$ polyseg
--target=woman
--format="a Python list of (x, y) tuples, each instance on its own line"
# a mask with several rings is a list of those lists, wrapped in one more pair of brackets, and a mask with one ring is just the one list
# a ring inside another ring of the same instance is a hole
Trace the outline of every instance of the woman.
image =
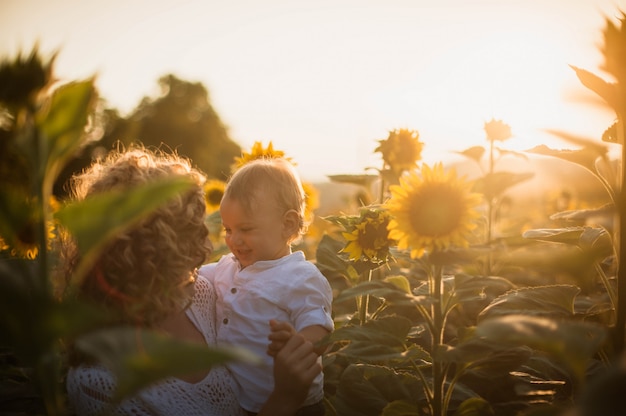
[[(103, 253), (79, 289), (79, 296), (108, 308), (120, 323), (154, 329), (181, 339), (206, 344), (210, 347), (215, 345), (215, 293), (209, 281), (196, 276), (195, 270), (204, 263), (211, 249), (205, 224), (205, 204), (202, 188), (205, 178), (184, 159), (177, 156), (136, 148), (128, 151), (112, 152), (105, 160), (96, 162), (86, 171), (74, 177), (72, 183), (73, 196), (78, 199), (113, 190), (127, 190), (135, 186), (178, 175), (190, 178), (195, 182), (194, 190), (178, 195), (132, 228), (119, 234)], [(232, 377), (224, 367), (214, 368), (207, 372), (177, 378), (171, 377), (116, 405), (111, 404), (116, 384), (112, 373), (101, 365), (87, 361), (76, 355), (70, 365), (67, 380), (68, 395), (71, 407), (79, 415), (106, 413), (133, 415), (244, 415), (238, 404)], [(311, 344), (298, 336), (292, 336), (275, 358), (274, 373), (276, 378), (275, 389), (258, 415), (293, 415), (303, 402), (311, 382), (321, 370)], [(72, 240), (64, 243), (64, 272), (68, 277), (81, 257)], [(293, 333), (287, 323), (273, 323), (274, 337)]]

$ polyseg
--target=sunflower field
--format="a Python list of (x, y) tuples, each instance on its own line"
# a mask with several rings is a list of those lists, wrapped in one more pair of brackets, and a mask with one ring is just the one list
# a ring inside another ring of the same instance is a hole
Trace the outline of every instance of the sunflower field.
[[(626, 202), (624, 154), (626, 103), (626, 14), (615, 24), (607, 19), (602, 48), (603, 70), (615, 79), (609, 82), (585, 69), (572, 67), (583, 86), (597, 94), (615, 111), (616, 121), (596, 140), (553, 131), (574, 146), (573, 150), (558, 150), (540, 146), (520, 153), (506, 149), (506, 141), (512, 137), (512, 129), (505, 121), (492, 119), (484, 124), (485, 143), (457, 151), (479, 175), (460, 174), (460, 167), (422, 161), (423, 142), (417, 129), (393, 129), (372, 148), (382, 161), (375, 174), (329, 176), (332, 181), (360, 188), (356, 209), (319, 216), (320, 196), (314, 184), (305, 183), (309, 232), (294, 249), (303, 250), (327, 278), (333, 287), (335, 331), (323, 340), (326, 415), (522, 416), (626, 414), (626, 352), (626, 271), (620, 260), (626, 258)], [(55, 240), (62, 231), (74, 234), (87, 254), (73, 285), (80, 284), (82, 273), (117, 229), (124, 228), (188, 184), (179, 182), (162, 183), (155, 187), (137, 189), (134, 198), (111, 194), (89, 203), (61, 205), (52, 197), (52, 184), (66, 162), (90, 137), (97, 94), (92, 79), (52, 88), (54, 56), (46, 63), (35, 53), (0, 64), (0, 168), (3, 186), (0, 190), (0, 333), (2, 412), (17, 414), (68, 414), (63, 389), (64, 347), (69, 339), (112, 364), (121, 382), (120, 398), (181, 367), (194, 368), (247, 358), (244, 352), (204, 351), (145, 331), (145, 345), (155, 345), (155, 354), (135, 351), (129, 331), (91, 331), (106, 319), (97, 309), (59, 294), (52, 272), (55, 265)], [(506, 171), (501, 162), (513, 157), (525, 161), (532, 156), (581, 167), (592, 176), (595, 197), (576, 202), (564, 191), (540, 209), (546, 216), (537, 220), (535, 201), (527, 201), (513, 190), (534, 178), (534, 172)], [(225, 252), (218, 209), (225, 183), (212, 179), (205, 186), (209, 226), (217, 258)], [(269, 143), (256, 142), (252, 149), (233, 161), (233, 169), (259, 157), (289, 157)], [(99, 225), (85, 219), (95, 212), (107, 214), (108, 222)], [(619, 145), (623, 152), (617, 160), (609, 155), (608, 145)]]

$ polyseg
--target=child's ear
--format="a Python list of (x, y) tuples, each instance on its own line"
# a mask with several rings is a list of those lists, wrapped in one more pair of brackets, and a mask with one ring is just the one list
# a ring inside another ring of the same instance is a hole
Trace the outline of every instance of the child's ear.
[(290, 210), (285, 213), (283, 217), (283, 221), (284, 229), (285, 233), (289, 235), (289, 237), (296, 237), (299, 235), (300, 227), (300, 217), (295, 210)]

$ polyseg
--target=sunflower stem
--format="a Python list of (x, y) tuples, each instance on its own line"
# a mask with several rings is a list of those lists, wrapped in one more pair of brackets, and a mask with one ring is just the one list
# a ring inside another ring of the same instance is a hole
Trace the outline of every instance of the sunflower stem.
[(445, 379), (442, 364), (438, 357), (438, 352), (443, 342), (443, 318), (442, 285), (443, 281), (442, 276), (442, 265), (435, 265), (433, 275), (431, 282), (433, 286), (430, 291), (433, 298), (432, 312), (433, 316), (432, 352), (432, 356), (433, 362), (432, 367), (433, 389), (433, 399), (432, 406), (433, 416), (443, 416), (443, 394)]
[[(361, 295), (359, 303), (359, 322), (362, 327), (367, 321), (367, 314), (369, 306), (369, 295), (365, 294), (366, 295)], [(372, 279), (372, 269), (367, 271), (368, 277), (367, 281), (370, 282)]]
[(618, 250), (617, 293), (616, 323), (613, 336), (614, 348), (617, 355), (621, 354), (624, 349), (626, 320), (626, 271), (623, 262), (626, 257), (626, 222), (623, 216), (626, 208), (626, 191), (625, 187), (626, 181), (626, 168), (624, 164), (626, 160), (626, 127), (625, 120), (621, 111), (618, 115), (620, 122), (620, 132), (622, 141), (621, 168), (619, 196), (617, 207), (618, 211), (617, 220), (618, 224), (617, 231)]
[[(487, 244), (491, 249), (492, 241), (494, 217), (494, 202), (492, 197), (489, 197), (488, 201), (487, 224)], [(495, 163), (494, 160), (494, 140), (489, 137), (489, 163), (488, 178), (490, 178), (490, 181), (487, 182), (487, 186), (490, 186), (491, 180), (493, 178), (494, 168)], [(485, 268), (485, 276), (490, 276), (492, 272), (493, 255), (490, 249), (487, 256), (487, 262)], [(492, 195), (491, 189), (489, 190), (488, 195)]]

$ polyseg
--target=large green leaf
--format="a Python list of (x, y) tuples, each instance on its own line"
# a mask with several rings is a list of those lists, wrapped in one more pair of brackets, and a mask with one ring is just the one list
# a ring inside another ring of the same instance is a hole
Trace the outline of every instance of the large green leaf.
[(406, 400), (394, 400), (386, 405), (381, 414), (381, 416), (412, 416), (419, 415), (420, 407), (415, 404), (410, 402)]
[(44, 171), (40, 173), (47, 182), (47, 187), (51, 186), (60, 171), (71, 157), (73, 157), (82, 144), (81, 140), (84, 136), (88, 118), (92, 112), (97, 96), (93, 79), (85, 81), (69, 83), (60, 87), (53, 93), (49, 105), (42, 108), (35, 118), (43, 140), (40, 144), (42, 153), (41, 158), (44, 162), (40, 166)]
[(373, 344), (368, 341), (353, 341), (342, 348), (336, 353), (348, 358), (352, 361), (372, 364), (403, 367), (409, 366), (415, 363), (430, 363), (432, 360), (430, 354), (422, 348), (416, 345), (405, 348), (401, 346), (393, 346), (378, 344)]
[(546, 286), (529, 287), (510, 291), (498, 297), (485, 308), (478, 316), (479, 321), (494, 317), (505, 315), (524, 314), (540, 316), (548, 316), (564, 318), (574, 317), (574, 300), (580, 290), (577, 286), (569, 285), (550, 285)]
[(611, 236), (604, 228), (586, 227), (567, 227), (569, 228), (549, 229), (540, 229), (528, 230), (523, 233), (524, 238), (550, 242), (562, 243), (576, 246), (587, 251), (591, 251), (598, 256), (600, 260), (612, 254), (613, 245)]
[(367, 321), (364, 325), (349, 325), (336, 329), (329, 337), (331, 341), (366, 341), (373, 344), (380, 344), (394, 346), (399, 346), (404, 345), (407, 336), (412, 326), (411, 321), (401, 316), (388, 316), (379, 319)]
[(568, 320), (555, 320), (537, 316), (521, 315), (517, 314), (492, 318), (480, 322), (476, 328), (476, 336), (495, 342), (499, 342), (505, 345), (518, 346), (522, 345), (551, 354), (553, 358), (562, 362), (570, 368), (575, 378), (582, 381), (589, 360), (605, 342), (606, 336), (606, 329), (593, 323)]
[(342, 275), (346, 275), (346, 270), (349, 263), (341, 258), (338, 253), (344, 248), (346, 244), (327, 235), (324, 235), (317, 246), (316, 253), (316, 264), (322, 273), (337, 273)]
[(570, 141), (584, 141), (583, 148), (576, 150), (562, 150), (552, 149), (544, 145), (540, 145), (526, 151), (541, 155), (555, 157), (578, 165), (597, 176), (596, 167), (596, 160), (600, 157), (604, 157), (608, 150), (605, 146), (599, 145), (591, 141), (573, 136), (563, 132), (549, 130), (548, 132)]
[(612, 219), (616, 212), (614, 204), (609, 203), (600, 207), (594, 208), (563, 211), (551, 215), (549, 219), (554, 220), (579, 221), (583, 222), (590, 219), (597, 218), (601, 218)]
[(334, 302), (341, 302), (352, 299), (359, 296), (368, 295), (385, 299), (389, 304), (399, 306), (403, 305), (405, 306), (428, 305), (432, 301), (426, 296), (418, 296), (412, 295), (391, 282), (383, 281), (367, 281), (350, 288), (344, 290), (335, 298)]
[(479, 397), (474, 397), (464, 400), (455, 411), (454, 416), (496, 416), (496, 414), (491, 406), (489, 402)]
[(369, 189), (372, 184), (379, 179), (379, 175), (369, 175), (365, 174), (355, 175), (339, 174), (341, 175), (326, 175), (332, 182), (352, 184), (363, 186), (368, 189)]
[(590, 89), (603, 99), (619, 114), (622, 109), (620, 101), (618, 85), (615, 83), (611, 83), (604, 80), (598, 76), (584, 69), (571, 65), (569, 65), (575, 72), (578, 78), (584, 86)]
[(215, 366), (234, 361), (243, 361), (251, 363), (258, 363), (260, 358), (242, 348), (231, 347), (227, 348), (209, 347), (205, 344), (193, 343), (176, 339), (157, 332), (136, 328), (123, 328), (105, 329), (82, 336), (76, 340), (76, 347), (84, 353), (94, 357), (112, 372), (117, 381), (116, 399), (122, 399), (159, 380), (169, 376), (175, 377), (207, 370)]
[(132, 225), (174, 196), (190, 188), (192, 184), (188, 178), (178, 177), (140, 186), (126, 191), (113, 191), (91, 197), (81, 201), (66, 205), (55, 214), (60, 223), (67, 228), (77, 241), (82, 257), (81, 263), (72, 277), (74, 283), (80, 282), (84, 275), (100, 252), (111, 239), (124, 228)]
[(479, 300), (491, 299), (515, 288), (515, 285), (510, 281), (502, 277), (496, 276), (472, 276), (460, 274), (454, 276), (454, 293), (459, 302), (464, 303)]
[(455, 346), (449, 346), (437, 353), (437, 358), (444, 362), (456, 364), (458, 370), (471, 368), (474, 373), (479, 374), (483, 377), (496, 377), (504, 375), (514, 370), (527, 361), (532, 356), (532, 350), (524, 346), (515, 346), (513, 347), (474, 337), (462, 342)]
[(24, 363), (34, 365), (41, 356), (55, 347), (59, 339), (73, 335), (107, 321), (107, 314), (89, 305), (68, 299), (60, 302), (52, 297), (47, 285), (38, 277), (37, 261), (22, 259), (0, 260), (0, 345), (11, 347)]
[(577, 246), (581, 236), (585, 230), (585, 227), (566, 227), (568, 228), (545, 229), (534, 229), (528, 230), (523, 233), (523, 238), (533, 239), (543, 241), (554, 242), (568, 244)]
[(345, 369), (338, 383), (336, 395), (330, 399), (338, 415), (346, 416), (353, 415), (380, 415), (388, 404), (398, 400), (402, 400), (408, 403), (424, 403), (425, 397), (421, 381), (417, 377), (407, 373), (398, 373), (394, 369), (384, 366), (378, 366), (363, 364), (352, 364)]

